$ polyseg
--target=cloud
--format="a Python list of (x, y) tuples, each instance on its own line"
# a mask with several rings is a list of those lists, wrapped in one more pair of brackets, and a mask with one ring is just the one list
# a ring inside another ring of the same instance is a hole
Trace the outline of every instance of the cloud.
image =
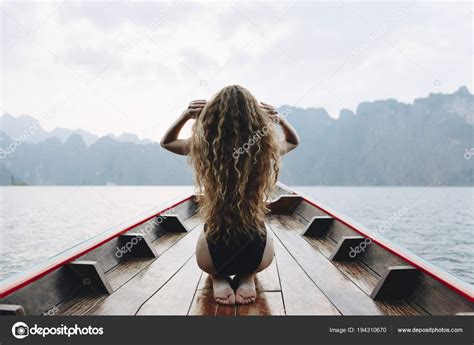
[[(252, 2), (98, 2), (2, 3), (3, 28), (2, 49), (3, 110), (13, 114), (27, 113), (38, 117), (54, 108), (55, 116), (50, 116), (44, 125), (49, 129), (56, 127), (83, 128), (98, 134), (129, 132), (152, 133), (156, 140), (192, 98), (208, 98), (224, 85), (237, 83), (247, 86), (258, 98), (277, 104), (295, 104), (299, 106), (325, 107), (333, 117), (343, 108), (355, 109), (359, 102), (392, 97), (407, 102), (431, 92), (450, 92), (465, 84), (469, 86), (471, 71), (471, 15), (469, 3), (402, 3)], [(386, 25), (403, 6), (407, 6), (407, 13), (386, 30)], [(351, 55), (355, 48), (360, 53)], [(441, 81), (434, 86), (433, 80)]]

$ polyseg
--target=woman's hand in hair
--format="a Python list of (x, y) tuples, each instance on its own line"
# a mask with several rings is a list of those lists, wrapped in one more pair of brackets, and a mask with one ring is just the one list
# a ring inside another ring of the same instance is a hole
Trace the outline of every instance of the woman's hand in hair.
[(263, 102), (260, 102), (261, 106), (268, 115), (272, 120), (273, 121), (280, 122), (280, 119), (279, 114), (277, 110), (274, 106), (267, 104)]
[(190, 119), (195, 119), (199, 116), (206, 104), (206, 100), (193, 100), (195, 101), (191, 101), (188, 107), (184, 112), (185, 116), (186, 116)]
[(268, 104), (261, 102), (261, 106), (267, 113), (274, 123), (278, 123), (281, 127), (285, 137), (285, 141), (282, 144), (282, 148), (280, 153), (283, 154), (287, 153), (296, 148), (299, 144), (299, 136), (294, 128), (284, 117), (280, 116), (276, 108)]
[(188, 120), (197, 118), (206, 104), (206, 100), (195, 100), (190, 103), (187, 108), (182, 114), (170, 127), (166, 132), (161, 141), (161, 146), (165, 149), (171, 152), (181, 155), (187, 155), (190, 150), (190, 139), (178, 139), (181, 130)]

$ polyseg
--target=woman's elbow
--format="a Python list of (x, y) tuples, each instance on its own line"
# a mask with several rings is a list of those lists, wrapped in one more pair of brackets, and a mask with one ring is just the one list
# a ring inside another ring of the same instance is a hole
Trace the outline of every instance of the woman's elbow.
[(292, 147), (292, 149), (295, 149), (298, 145), (299, 147), (300, 141), (299, 135), (298, 137), (297, 135), (293, 138), (292, 139), (290, 143)]

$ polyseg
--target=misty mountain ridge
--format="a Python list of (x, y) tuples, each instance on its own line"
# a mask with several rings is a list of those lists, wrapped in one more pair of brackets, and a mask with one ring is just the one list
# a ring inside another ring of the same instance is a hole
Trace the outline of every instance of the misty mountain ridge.
[[(100, 137), (85, 130), (79, 129), (56, 128), (49, 132), (43, 129), (39, 123), (39, 121), (33, 117), (28, 115), (20, 115), (19, 117), (15, 117), (5, 112), (0, 118), (0, 131), (5, 133), (11, 138), (18, 138), (26, 131), (30, 130), (34, 135), (26, 137), (26, 143), (38, 143), (50, 138), (57, 138), (64, 144), (73, 133), (81, 136), (87, 146), (89, 146), (96, 142)], [(150, 139), (140, 139), (137, 135), (130, 133), (123, 133), (117, 136), (111, 133), (107, 135), (116, 141), (123, 142), (128, 142), (138, 144), (148, 144), (152, 142)]]
[[(441, 185), (472, 185), (474, 156), (471, 160), (464, 157), (465, 152), (474, 146), (474, 97), (466, 87), (462, 87), (453, 94), (430, 93), (428, 97), (415, 99), (413, 104), (401, 103), (394, 99), (360, 103), (355, 112), (346, 109), (341, 110), (338, 119), (331, 118), (324, 108), (301, 108), (284, 105), (279, 109), (296, 128), (301, 138), (300, 146), (284, 158), (280, 178), (282, 182), (294, 185), (408, 185), (436, 186)], [(39, 127), (34, 136), (26, 143), (18, 146), (13, 154), (0, 157), (0, 184), (8, 185), (13, 180), (38, 185), (80, 185), (84, 184), (101, 185), (107, 184), (126, 185), (171, 185), (192, 183), (192, 172), (186, 161), (186, 157), (180, 157), (163, 150), (158, 143), (140, 139), (133, 134), (111, 135), (101, 138), (82, 130), (57, 129), (48, 132)], [(1, 117), (0, 148), (4, 149), (35, 119), (28, 116), (13, 117), (7, 114)]]

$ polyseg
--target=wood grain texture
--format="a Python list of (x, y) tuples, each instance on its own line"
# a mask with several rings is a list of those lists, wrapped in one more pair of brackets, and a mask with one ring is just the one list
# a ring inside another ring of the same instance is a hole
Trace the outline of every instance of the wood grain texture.
[(340, 270), (344, 274), (356, 285), (363, 291), (368, 295), (372, 292), (378, 281), (379, 277), (372, 271), (364, 265), (356, 262), (333, 262), (334, 266)]
[(151, 244), (160, 257), (156, 259), (137, 258), (123, 261), (105, 274), (115, 291), (111, 296), (96, 294), (78, 295), (57, 306), (56, 315), (187, 315), (341, 315), (397, 315), (450, 314), (473, 311), (473, 306), (424, 273), (410, 300), (373, 301), (369, 296), (383, 271), (390, 265), (400, 263), (400, 259), (372, 242), (368, 251), (354, 262), (332, 262), (328, 260), (337, 245), (336, 240), (342, 236), (356, 234), (341, 223), (326, 236), (320, 238), (302, 237), (301, 233), (305, 227), (305, 218), (323, 214), (312, 212), (303, 201), (291, 216), (268, 216), (269, 231), (273, 231), (276, 255), (271, 265), (265, 270), (257, 274), (256, 282), (258, 297), (254, 303), (243, 306), (221, 306), (214, 301), (211, 281), (207, 274), (200, 271), (193, 257), (197, 238), (202, 228), (201, 218), (196, 214), (184, 220), (189, 228), (198, 227), (190, 233), (164, 233)]
[(275, 238), (274, 242), (276, 254), (276, 258), (279, 275), (282, 288), (282, 294), (287, 315), (340, 315), (340, 313), (322, 292), (306, 274), (290, 254), (283, 246), (279, 240)]
[(386, 315), (395, 316), (411, 316), (428, 315), (424, 311), (417, 308), (411, 305), (405, 301), (401, 300), (399, 301), (376, 301), (377, 305), (382, 309), (383, 309)]
[[(53, 315), (88, 315), (91, 309), (93, 308), (102, 301), (109, 295), (106, 294), (80, 294), (63, 304), (58, 306), (56, 311)], [(54, 307), (52, 310), (54, 311)]]
[[(370, 295), (380, 278), (380, 276), (371, 269), (362, 261), (358, 262), (333, 262), (334, 266), (336, 267), (351, 280), (362, 290), (368, 295)], [(396, 316), (401, 315), (422, 315), (427, 314), (422, 310), (412, 305), (406, 301), (381, 301), (376, 303), (384, 312), (387, 315), (392, 315)], [(310, 244), (327, 258), (331, 258), (331, 253), (336, 249), (336, 242), (327, 236), (319, 238), (305, 238)]]
[(186, 218), (187, 219), (182, 220), (183, 224), (189, 228), (189, 229), (193, 229), (194, 228), (201, 223), (202, 223), (202, 219), (200, 215), (197, 212), (190, 217)]
[(80, 260), (91, 261), (97, 261), (104, 272), (108, 271), (125, 260), (127, 258), (125, 256), (119, 257), (114, 254), (117, 252), (117, 248), (119, 248), (122, 246), (122, 242), (118, 236), (88, 253), (80, 257)]
[(313, 217), (318, 216), (327, 216), (327, 214), (314, 206), (303, 200), (295, 210), (293, 214), (297, 220), (306, 225)]
[(278, 214), (291, 215), (301, 202), (303, 197), (296, 195), (280, 195), (277, 199), (266, 205), (270, 210), (271, 214)]
[(95, 315), (133, 315), (137, 312), (141, 305), (165, 284), (194, 254), (195, 247), (200, 227), (197, 229), (193, 230), (139, 273), (92, 310), (91, 313)]
[(124, 284), (135, 275), (156, 259), (150, 258), (131, 258), (114, 267), (114, 268), (105, 274), (107, 278), (114, 291), (121, 287)]
[(276, 258), (272, 258), (274, 259), (268, 268), (256, 274), (256, 281), (257, 297), (254, 303), (246, 305), (239, 305), (237, 308), (237, 315), (243, 316), (248, 315), (285, 315), (285, 310), (281, 290), (280, 280), (277, 268)]
[(280, 315), (285, 315), (285, 310), (282, 297), (282, 293), (279, 291), (263, 291), (258, 293), (255, 302), (245, 305), (241, 305), (237, 306), (237, 315), (242, 316), (247, 316)]
[(312, 280), (330, 300), (335, 307), (344, 315), (384, 315), (383, 310), (368, 296), (361, 290), (348, 278), (335, 267), (328, 259), (318, 252), (296, 231), (287, 229), (293, 229), (292, 223), (297, 222), (290, 217), (286, 216), (271, 216), (268, 219), (272, 229), (285, 247), (292, 255), (306, 273)]
[(332, 239), (327, 236), (322, 236), (324, 237), (304, 237), (306, 241), (307, 241), (317, 250), (323, 255), (327, 258), (329, 259), (332, 254), (336, 248), (337, 244)]
[(236, 316), (237, 306), (235, 305), (222, 305), (218, 304), (214, 301), (213, 292), (214, 291), (206, 289), (204, 290), (197, 290), (190, 309), (188, 315), (197, 316)]
[(197, 265), (194, 255), (174, 276), (151, 297), (144, 303), (136, 315), (187, 315), (196, 291), (197, 286), (201, 276), (202, 272)]
[(49, 310), (60, 303), (69, 299), (76, 295), (82, 285), (82, 281), (74, 271), (69, 266), (63, 266), (30, 284), (1, 300), (1, 304), (7, 304), (20, 305), (24, 308), (26, 315), (39, 315)]
[(207, 273), (203, 273), (201, 277), (188, 314), (189, 315), (221, 316), (232, 316), (236, 315), (237, 311), (237, 305), (220, 305), (214, 301), (212, 286), (212, 281), (210, 277)]
[(183, 238), (188, 234), (185, 233), (165, 233), (164, 235), (157, 239), (152, 242), (151, 244), (159, 256), (161, 255), (173, 245)]
[(256, 275), (256, 287), (258, 291), (268, 291), (266, 292), (275, 291), (281, 291), (280, 280), (278, 275), (277, 266), (275, 257), (270, 265), (270, 266)]
[(466, 299), (460, 296), (436, 280), (432, 277), (425, 273), (421, 273), (419, 279), (417, 286), (410, 299), (410, 303), (423, 309), (428, 313), (434, 315), (455, 315), (456, 313), (469, 312), (474, 312), (474, 303), (470, 302)]
[(393, 266), (397, 266), (406, 265), (407, 263), (399, 257), (391, 253), (377, 244), (373, 242), (367, 246), (365, 253), (358, 259), (369, 267), (380, 276), (384, 274), (388, 267)]
[[(105, 274), (112, 287), (115, 291), (116, 290), (154, 261), (156, 259), (146, 258), (129, 258), (129, 259), (121, 263)], [(159, 257), (160, 256), (186, 235), (186, 233), (181, 233), (176, 232), (172, 233), (166, 233), (151, 243), (151, 245)]]

